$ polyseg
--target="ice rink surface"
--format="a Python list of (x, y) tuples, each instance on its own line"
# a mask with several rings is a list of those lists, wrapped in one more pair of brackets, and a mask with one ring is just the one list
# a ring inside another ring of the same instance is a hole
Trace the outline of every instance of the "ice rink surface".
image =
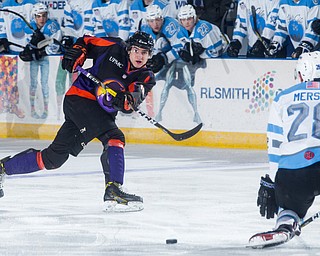
[[(100, 255), (148, 256), (163, 255), (242, 255), (320, 255), (320, 221), (316, 220), (304, 228), (301, 236), (277, 248), (258, 250), (246, 248), (249, 237), (255, 233), (272, 229), (275, 221), (261, 218), (255, 203), (260, 177), (266, 173), (268, 168), (266, 151), (201, 148), (128, 144), (125, 151), (126, 159), (125, 187), (128, 193), (134, 193), (144, 198), (144, 211), (129, 213), (106, 213), (103, 209), (104, 179), (99, 160), (102, 147), (98, 142), (92, 142), (77, 158), (71, 157), (65, 165), (56, 170), (38, 172), (33, 174), (7, 177), (5, 184), (5, 197), (0, 199), (0, 255), (82, 255), (91, 256)], [(16, 153), (31, 147), (39, 149), (47, 146), (50, 142), (46, 141), (7, 139), (0, 139), (0, 158)], [(308, 212), (308, 216), (320, 210), (318, 200)], [(177, 244), (168, 245), (164, 242), (172, 237), (178, 240)]]

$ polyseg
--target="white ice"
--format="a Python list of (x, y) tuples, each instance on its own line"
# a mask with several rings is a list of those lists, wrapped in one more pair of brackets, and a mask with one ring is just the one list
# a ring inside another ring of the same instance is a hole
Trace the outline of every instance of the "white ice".
[[(266, 220), (259, 215), (256, 199), (260, 176), (265, 174), (268, 168), (266, 151), (182, 147), (151, 145), (126, 145), (126, 163), (125, 187), (129, 193), (134, 193), (143, 197), (145, 209), (141, 212), (127, 213), (106, 213), (103, 209), (104, 180), (99, 159), (102, 147), (99, 143), (93, 142), (76, 158), (70, 157), (66, 164), (56, 170), (38, 172), (33, 174), (7, 177), (4, 190), (5, 196), (0, 199), (0, 255), (123, 255), (127, 256), (166, 255), (320, 255), (320, 221), (315, 220), (302, 230), (302, 235), (284, 245), (271, 249), (257, 250), (246, 248), (249, 237), (255, 233), (270, 230), (274, 225), (274, 219)], [(50, 141), (7, 139), (0, 139), (0, 158), (17, 153), (31, 147), (39, 149), (46, 147)], [(309, 211), (308, 216), (320, 210), (317, 200)], [(178, 240), (178, 244), (168, 245), (164, 242), (172, 237)]]

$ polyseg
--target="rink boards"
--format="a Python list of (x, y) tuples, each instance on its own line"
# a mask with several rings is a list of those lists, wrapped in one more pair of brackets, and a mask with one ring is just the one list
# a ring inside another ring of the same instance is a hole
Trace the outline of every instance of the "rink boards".
[[(206, 64), (196, 69), (194, 86), (188, 86), (188, 80), (179, 69), (172, 74), (174, 81), (166, 96), (161, 98), (166, 100), (162, 113), (161, 125), (175, 132), (182, 132), (196, 126), (198, 121), (202, 121), (204, 125), (201, 131), (191, 139), (179, 142), (174, 141), (167, 135), (137, 114), (127, 115), (118, 115), (118, 125), (125, 132), (128, 143), (136, 143), (175, 144), (179, 145), (238, 148), (266, 149), (266, 129), (270, 104), (277, 93), (295, 83), (293, 72), (296, 61), (292, 60), (258, 60), (236, 59), (206, 59)], [(61, 108), (61, 95), (69, 88), (69, 77), (63, 78), (66, 74), (58, 68), (60, 64), (60, 56), (50, 57), (48, 86), (49, 94), (49, 111), (47, 119), (36, 119), (31, 116), (29, 91), (30, 87), (30, 78), (29, 63), (24, 63), (15, 56), (0, 56), (0, 68), (5, 71), (0, 80), (0, 99), (5, 102), (5, 106), (16, 104), (23, 112), (23, 117), (15, 115), (12, 110), (0, 106), (0, 137), (47, 139), (52, 139), (63, 121), (63, 114)], [(166, 84), (164, 80), (159, 80), (153, 90), (152, 95), (141, 105), (141, 109), (149, 115), (155, 118), (159, 112), (161, 95)], [(36, 108), (41, 115), (43, 109), (43, 100), (41, 84), (39, 74), (36, 98)], [(195, 109), (198, 113), (201, 120), (194, 120)]]

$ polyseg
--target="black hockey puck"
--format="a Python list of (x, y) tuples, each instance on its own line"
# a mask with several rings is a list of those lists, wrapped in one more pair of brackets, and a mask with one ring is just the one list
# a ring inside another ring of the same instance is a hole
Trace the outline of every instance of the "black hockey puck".
[(177, 239), (167, 239), (166, 242), (166, 244), (176, 244), (177, 243)]

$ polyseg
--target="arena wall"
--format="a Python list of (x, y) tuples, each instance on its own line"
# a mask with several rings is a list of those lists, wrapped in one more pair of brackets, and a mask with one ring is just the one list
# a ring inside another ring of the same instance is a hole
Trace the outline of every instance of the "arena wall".
[[(173, 75), (175, 79), (167, 97), (161, 98), (167, 100), (162, 111), (162, 117), (161, 124), (174, 132), (181, 132), (193, 128), (198, 124), (194, 118), (194, 109), (196, 108), (204, 125), (201, 131), (191, 139), (177, 142), (136, 113), (129, 115), (119, 114), (117, 123), (125, 133), (128, 143), (148, 143), (212, 147), (266, 149), (266, 129), (269, 107), (276, 93), (294, 84), (294, 74), (295, 60), (209, 59), (205, 64), (196, 69), (194, 86), (189, 91), (181, 72), (175, 72)], [(49, 112), (46, 119), (36, 119), (31, 116), (29, 95), (30, 83), (29, 63), (22, 62), (17, 56), (9, 55), (2, 55), (0, 59), (0, 138), (10, 138), (53, 139), (59, 127), (63, 122), (63, 115), (59, 95), (67, 90), (70, 85), (68, 76), (59, 83), (56, 76), (64, 77), (64, 71), (58, 70), (60, 63), (60, 56), (50, 56), (49, 89)], [(158, 114), (161, 96), (166, 81), (159, 80), (147, 102), (142, 104), (141, 110), (154, 117)], [(39, 77), (36, 98), (36, 108), (40, 115), (43, 110), (43, 99)], [(23, 115), (17, 116), (11, 105), (15, 105), (23, 111)], [(192, 96), (192, 91), (196, 96), (196, 102)], [(91, 65), (89, 60), (86, 66)]]

